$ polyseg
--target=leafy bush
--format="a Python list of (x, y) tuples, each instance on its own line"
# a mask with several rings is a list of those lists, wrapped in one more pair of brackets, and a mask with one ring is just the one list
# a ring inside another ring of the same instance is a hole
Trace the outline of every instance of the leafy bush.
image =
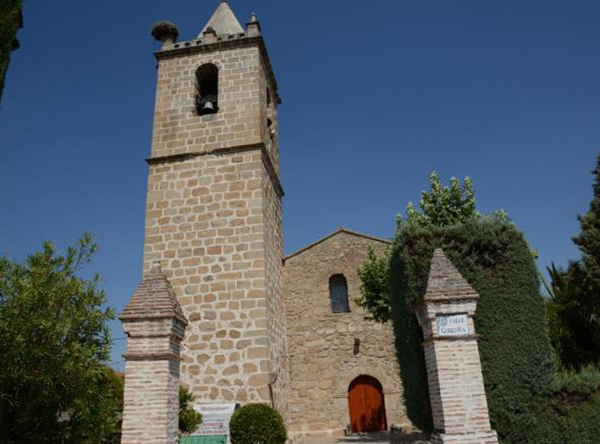
[(109, 358), (111, 341), (107, 322), (114, 318), (113, 310), (105, 307), (106, 297), (99, 287), (100, 276), (85, 279), (80, 276), (81, 269), (90, 263), (97, 248), (90, 235), (85, 235), (61, 256), (52, 244), (45, 242), (42, 250), (30, 255), (21, 263), (6, 257), (0, 257), (0, 348), (1, 352), (0, 391), (0, 442), (7, 444), (24, 442), (49, 443), (102, 443), (119, 431), (119, 412), (122, 407), (122, 382), (104, 364)]
[(230, 424), (230, 429), (231, 439), (233, 444), (284, 444), (287, 439), (287, 432), (281, 416), (276, 410), (264, 404), (248, 404), (237, 410), (233, 415)]
[(391, 314), (391, 308), (388, 297), (389, 291), (388, 266), (390, 250), (386, 249), (385, 253), (378, 257), (370, 246), (365, 261), (357, 270), (358, 275), (361, 282), (360, 292), (360, 296), (355, 299), (355, 304), (367, 310), (366, 320), (373, 320), (379, 322), (386, 322), (390, 320)]
[(578, 373), (571, 372), (559, 374), (552, 395), (541, 402), (530, 405), (523, 413), (514, 413), (505, 415), (501, 420), (505, 423), (502, 427), (507, 433), (502, 442), (513, 444), (563, 444), (567, 443), (590, 444), (596, 444), (600, 435), (600, 371), (594, 367), (586, 367)]
[(195, 397), (188, 389), (182, 386), (179, 386), (179, 421), (178, 426), (180, 434), (188, 434), (194, 432), (198, 426), (202, 423), (202, 415), (194, 410), (191, 404), (194, 401)]

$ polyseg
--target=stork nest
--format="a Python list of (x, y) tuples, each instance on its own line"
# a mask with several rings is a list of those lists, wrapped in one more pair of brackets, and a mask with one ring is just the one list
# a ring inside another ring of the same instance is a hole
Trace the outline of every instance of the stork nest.
[(179, 36), (179, 31), (177, 27), (172, 23), (168, 21), (161, 21), (155, 23), (152, 29), (151, 34), (155, 40), (159, 41), (163, 41), (170, 38), (174, 40)]

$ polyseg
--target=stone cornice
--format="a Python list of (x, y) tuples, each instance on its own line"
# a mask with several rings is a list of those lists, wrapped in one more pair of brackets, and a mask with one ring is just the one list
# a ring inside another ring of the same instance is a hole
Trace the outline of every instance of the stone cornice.
[(275, 170), (270, 156), (263, 143), (247, 145), (233, 147), (220, 148), (209, 151), (190, 153), (185, 153), (166, 156), (148, 158), (146, 161), (149, 165), (158, 165), (168, 163), (184, 161), (204, 156), (233, 154), (259, 150), (262, 152), (262, 160), (271, 181), (279, 197), (283, 197), (285, 194), (278, 175)]
[(149, 361), (166, 360), (178, 362), (182, 360), (182, 358), (176, 354), (172, 353), (126, 353), (122, 355), (122, 356), (129, 361)]
[(451, 342), (460, 341), (467, 341), (476, 340), (481, 336), (478, 334), (467, 334), (469, 335), (451, 336), (439, 336), (431, 337), (423, 341), (421, 345), (424, 347), (426, 347), (437, 341), (453, 341)]

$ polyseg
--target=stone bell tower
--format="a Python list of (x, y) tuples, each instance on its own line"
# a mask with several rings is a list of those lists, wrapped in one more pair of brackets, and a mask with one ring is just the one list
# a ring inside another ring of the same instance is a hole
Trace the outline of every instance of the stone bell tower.
[(152, 32), (164, 44), (157, 53), (158, 75), (151, 156), (147, 161), (149, 165), (144, 250), (144, 270), (148, 273), (154, 260), (160, 263), (189, 322), (183, 343), (181, 377), (194, 393), (198, 402), (270, 402), (286, 417), (285, 392), (290, 384), (285, 365), (285, 326), (282, 285), (282, 188), (280, 182), (277, 106), (281, 103), (275, 79), (256, 15), (252, 15), (244, 30), (226, 1), (222, 1), (198, 37), (188, 41), (176, 42), (177, 31), (171, 24), (170, 32)]

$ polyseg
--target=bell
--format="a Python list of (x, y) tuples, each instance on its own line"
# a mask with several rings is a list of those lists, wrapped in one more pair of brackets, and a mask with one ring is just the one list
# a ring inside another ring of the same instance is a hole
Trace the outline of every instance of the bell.
[(214, 112), (214, 106), (212, 102), (210, 101), (206, 101), (203, 106), (202, 109), (203, 112)]

